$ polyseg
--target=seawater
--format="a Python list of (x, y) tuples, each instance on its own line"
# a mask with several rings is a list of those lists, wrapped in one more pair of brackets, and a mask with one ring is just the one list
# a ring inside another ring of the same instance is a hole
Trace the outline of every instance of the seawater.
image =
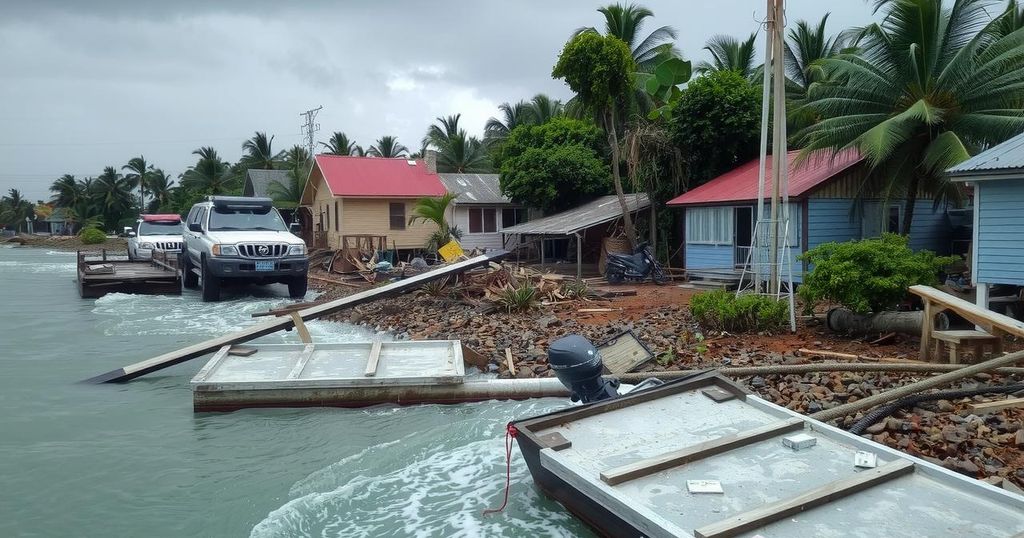
[[(504, 426), (510, 419), (542, 413), (567, 405), (559, 399), (438, 406), (314, 409), (245, 410), (226, 414), (193, 414), (188, 382), (206, 360), (199, 358), (121, 385), (88, 385), (77, 381), (251, 324), (251, 314), (288, 302), (284, 286), (229, 291), (223, 302), (204, 305), (196, 293), (174, 296), (109, 295), (95, 300), (79, 299), (74, 284), (74, 254), (40, 249), (0, 247), (0, 536), (239, 536), (272, 537), (327, 536), (351, 537), (406, 536), (438, 537), (591, 536), (577, 520), (537, 492), (517, 448), (514, 452), (509, 506), (503, 514), (484, 516), (482, 510), (501, 504), (505, 473)], [(316, 320), (308, 324), (315, 341), (342, 342), (370, 337), (365, 328)], [(265, 336), (260, 342), (296, 342), (294, 332)]]

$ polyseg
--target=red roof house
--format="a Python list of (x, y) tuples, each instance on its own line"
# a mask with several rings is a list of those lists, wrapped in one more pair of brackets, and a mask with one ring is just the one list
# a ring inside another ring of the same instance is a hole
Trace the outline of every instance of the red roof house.
[(437, 227), (431, 223), (409, 222), (414, 204), (419, 198), (443, 196), (447, 191), (436, 173), (422, 160), (418, 159), (317, 155), (305, 186), (300, 203), (305, 212), (303, 226), (313, 231), (330, 248), (339, 248), (341, 237), (345, 235), (363, 235), (386, 236), (389, 244), (399, 249), (421, 249)]

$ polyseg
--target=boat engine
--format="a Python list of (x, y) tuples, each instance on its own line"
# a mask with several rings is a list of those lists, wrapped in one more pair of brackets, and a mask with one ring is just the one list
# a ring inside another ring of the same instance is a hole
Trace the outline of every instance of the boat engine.
[(549, 365), (563, 385), (570, 390), (572, 400), (587, 403), (618, 397), (617, 391), (619, 384), (617, 380), (607, 380), (602, 377), (603, 365), (599, 352), (591, 342), (579, 335), (569, 335), (554, 341), (549, 345), (548, 358)]

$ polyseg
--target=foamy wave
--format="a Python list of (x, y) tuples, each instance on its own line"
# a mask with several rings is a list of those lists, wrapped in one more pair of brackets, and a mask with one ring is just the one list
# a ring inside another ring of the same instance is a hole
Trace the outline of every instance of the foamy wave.
[[(530, 409), (546, 410), (552, 407), (550, 401), (546, 404), (526, 403), (502, 405), (494, 418), (470, 417), (362, 450), (310, 475), (291, 488), (290, 495), (299, 495), (272, 512), (252, 529), (251, 537), (267, 537), (307, 535), (367, 537), (384, 536), (577, 536), (585, 532), (578, 522), (557, 505), (537, 494), (517, 447), (513, 449), (512, 480), (508, 506), (502, 515), (483, 516), (483, 510), (500, 504), (504, 489), (505, 453), (504, 438), (497, 434), (508, 417), (530, 414)], [(472, 405), (444, 409), (447, 414), (472, 414)], [(404, 457), (398, 461), (387, 456), (397, 442)]]
[(44, 263), (24, 262), (5, 260), (0, 262), (0, 272), (16, 272), (41, 273), (46, 273), (51, 274), (55, 273), (66, 274), (76, 274), (76, 265), (74, 262), (68, 263)]

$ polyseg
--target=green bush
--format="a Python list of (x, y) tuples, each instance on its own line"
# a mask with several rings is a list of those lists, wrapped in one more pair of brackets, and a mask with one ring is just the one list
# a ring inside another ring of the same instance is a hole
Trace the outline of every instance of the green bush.
[(894, 234), (886, 234), (879, 238), (839, 243), (835, 242), (821, 244), (802, 255), (801, 259), (811, 263), (812, 270), (805, 275), (803, 284), (799, 287), (799, 295), (809, 308), (821, 301), (833, 301), (859, 314), (883, 311), (894, 307), (906, 297), (908, 288), (913, 285), (937, 285), (940, 270), (954, 261), (956, 257), (940, 257), (929, 251), (912, 251), (907, 237)]
[(723, 290), (716, 290), (695, 295), (691, 298), (690, 311), (700, 326), (707, 330), (724, 331), (737, 333), (752, 332), (773, 332), (782, 329), (789, 321), (789, 310), (786, 302), (768, 296), (753, 294), (743, 294), (737, 297), (735, 293)]
[(525, 312), (531, 310), (536, 307), (539, 299), (537, 289), (526, 282), (516, 287), (505, 287), (497, 297), (496, 302), (505, 309), (508, 313), (519, 312)]
[(100, 244), (106, 242), (106, 234), (102, 231), (94, 227), (88, 227), (80, 230), (79, 236), (82, 242), (87, 245)]

